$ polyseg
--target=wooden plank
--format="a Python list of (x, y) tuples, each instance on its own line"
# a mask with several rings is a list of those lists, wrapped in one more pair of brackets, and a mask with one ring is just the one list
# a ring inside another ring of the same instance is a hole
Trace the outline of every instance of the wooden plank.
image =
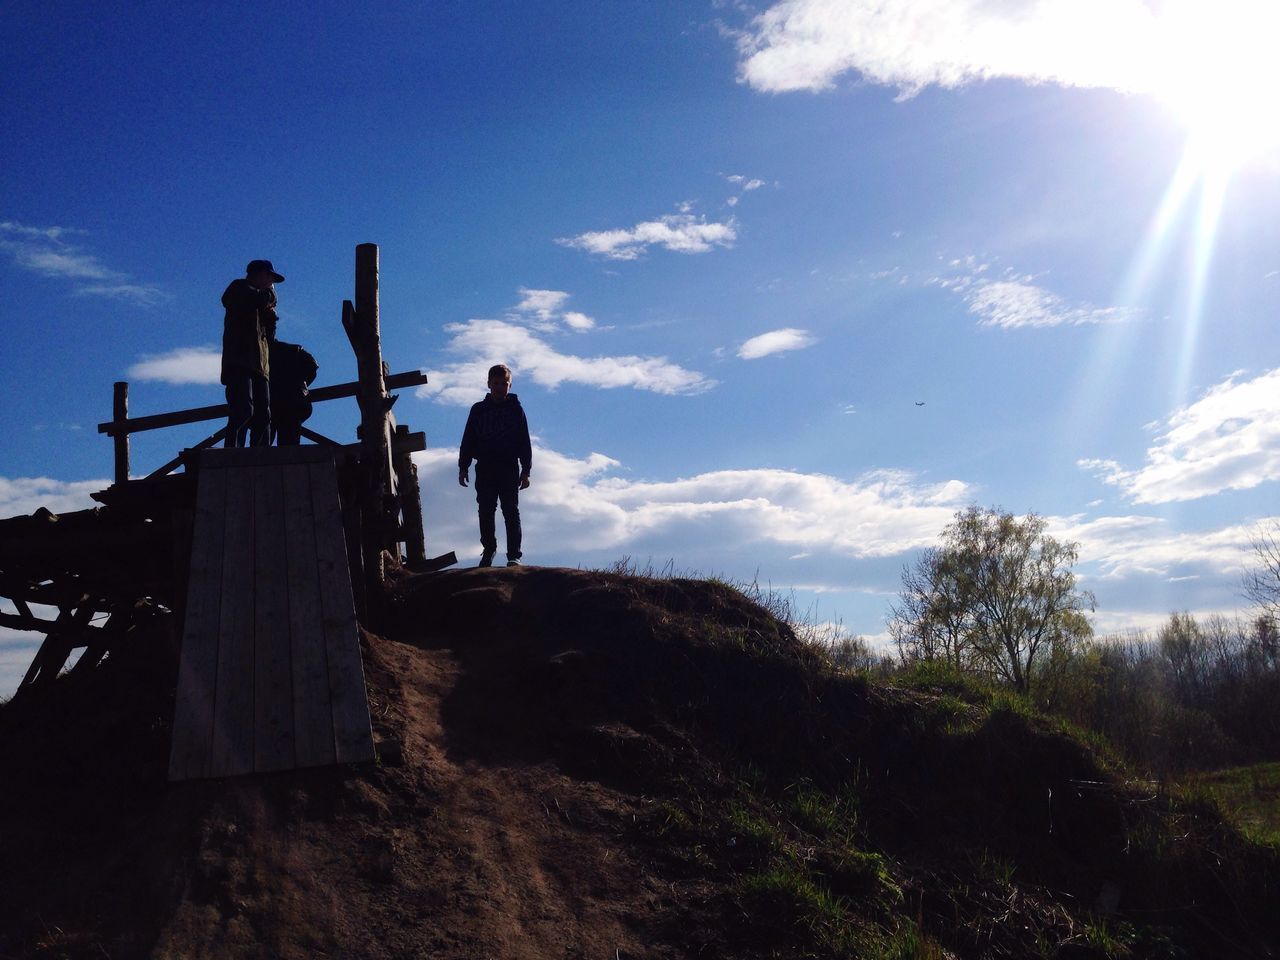
[(173, 728), (169, 774), (170, 781), (207, 776), (213, 728), (213, 712), (217, 665), (227, 474), (224, 470), (201, 471), (197, 484), (197, 499)]
[[(226, 403), (123, 420), (119, 426), (115, 420), (97, 424), (97, 432), (113, 436), (120, 432), (126, 434), (203, 421), (228, 418), (228, 409)], [(319, 402), (356, 396), (361, 388), (358, 380), (309, 390), (308, 396), (314, 402)], [(388, 376), (386, 382), (387, 389), (408, 388), (428, 383), (427, 375), (418, 369)]]
[(308, 464), (293, 464), (282, 467), (285, 529), (285, 559), (292, 660), (294, 725), (296, 762), (299, 767), (332, 764), (335, 756), (327, 663), (316, 552), (316, 540), (312, 507)]
[(335, 468), (331, 465), (313, 464), (309, 467), (315, 516), (314, 524), (325, 637), (329, 666), (329, 680), (337, 763), (347, 763), (372, 760), (375, 755), (346, 550)]
[(283, 484), (280, 467), (262, 467), (254, 470), (254, 506), (255, 598), (254, 651), (255, 661), (254, 770), (258, 772), (291, 769), (295, 766), (292, 686)]
[(213, 777), (233, 776), (251, 772), (253, 768), (254, 666), (254, 606), (255, 600), (253, 470), (249, 468), (227, 470), (227, 491), (218, 647), (217, 675), (214, 704), (214, 731), (209, 775)]
[(212, 449), (200, 452), (200, 467), (244, 467), (277, 466), (289, 463), (327, 462), (332, 460), (332, 453), (326, 448), (310, 445), (281, 447), (253, 447)]
[(368, 612), (366, 589), (361, 547), (363, 533), (360, 506), (354, 489), (357, 485), (356, 481), (348, 475), (343, 480), (340, 486), (346, 550), (350, 572), (350, 578), (358, 620), (367, 620)]

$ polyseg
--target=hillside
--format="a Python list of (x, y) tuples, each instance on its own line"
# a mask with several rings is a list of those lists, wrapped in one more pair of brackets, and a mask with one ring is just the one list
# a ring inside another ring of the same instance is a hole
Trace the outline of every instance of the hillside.
[(942, 689), (898, 690), (837, 673), (767, 612), (722, 583), (524, 567), (400, 576), (387, 623), (362, 639), (380, 763), (176, 786), (165, 783), (174, 662), (165, 624), (76, 685), (64, 677), (44, 695), (0, 707), (0, 957), (634, 958), (639, 957), (1268, 957), (1280, 939), (1280, 856), (1243, 841), (1213, 813), (1125, 783), (1086, 746), (1014, 704)]

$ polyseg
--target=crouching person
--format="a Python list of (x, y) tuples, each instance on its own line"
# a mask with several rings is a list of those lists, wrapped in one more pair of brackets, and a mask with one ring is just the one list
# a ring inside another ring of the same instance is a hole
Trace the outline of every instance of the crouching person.
[(275, 321), (268, 324), (269, 354), (269, 380), (271, 403), (271, 431), (278, 446), (300, 445), (302, 425), (312, 414), (313, 406), (308, 390), (318, 374), (318, 364), (312, 355), (300, 345), (277, 340)]
[(471, 407), (460, 447), (459, 458), (459, 485), (467, 487), (470, 464), (476, 462), (475, 488), (478, 507), (482, 554), (479, 567), (491, 567), (497, 550), (496, 529), (496, 508), (501, 505), (506, 533), (507, 567), (520, 566), (522, 534), (518, 503), (519, 490), (529, 487), (532, 454), (527, 419), (516, 394), (510, 392), (512, 373), (506, 365), (498, 364), (488, 371), (489, 395)]

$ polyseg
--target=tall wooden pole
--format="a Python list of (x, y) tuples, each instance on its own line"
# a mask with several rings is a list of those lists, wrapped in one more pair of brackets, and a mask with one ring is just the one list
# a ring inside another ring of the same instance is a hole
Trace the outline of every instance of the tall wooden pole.
[(370, 583), (380, 585), (385, 577), (383, 549), (394, 549), (396, 540), (394, 495), (390, 424), (390, 401), (387, 391), (380, 342), (379, 283), (379, 251), (376, 244), (366, 243), (356, 247), (356, 282), (354, 316), (350, 318), (347, 331), (357, 358), (361, 420), (362, 465), (367, 484), (362, 501), (364, 572)]
[(113, 421), (117, 429), (113, 436), (114, 444), (114, 462), (115, 484), (126, 484), (129, 479), (129, 435), (125, 427), (128, 416), (128, 382), (115, 382), (113, 393)]

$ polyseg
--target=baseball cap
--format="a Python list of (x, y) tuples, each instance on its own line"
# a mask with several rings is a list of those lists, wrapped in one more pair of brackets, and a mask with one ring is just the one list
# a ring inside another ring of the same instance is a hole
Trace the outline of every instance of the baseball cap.
[(286, 278), (275, 271), (271, 261), (262, 259), (259, 259), (250, 261), (246, 268), (246, 277), (259, 272), (265, 271), (272, 274), (274, 282), (283, 282)]

